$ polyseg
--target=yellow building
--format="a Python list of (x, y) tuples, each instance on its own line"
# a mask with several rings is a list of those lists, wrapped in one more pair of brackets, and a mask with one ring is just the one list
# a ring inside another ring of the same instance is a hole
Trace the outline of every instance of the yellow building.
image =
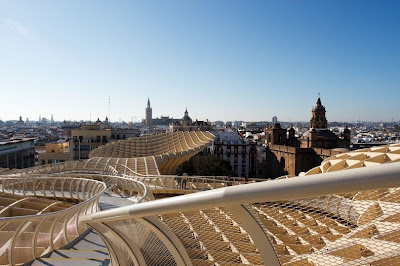
[(98, 125), (87, 125), (79, 129), (75, 129), (71, 130), (71, 147), (73, 147), (73, 160), (80, 160), (89, 158), (89, 153), (96, 148), (102, 145), (107, 143), (111, 138), (112, 133), (110, 129), (106, 129), (102, 130)]
[(69, 143), (67, 142), (64, 142), (60, 143), (47, 143), (45, 146), (46, 153), (68, 153), (69, 151)]
[(69, 161), (73, 160), (72, 155), (72, 153), (70, 153), (70, 149), (69, 142), (64, 142), (60, 143), (46, 143), (45, 148), (44, 150), (37, 149), (38, 155), (38, 164), (40, 165), (49, 164), (53, 164), (61, 162)]

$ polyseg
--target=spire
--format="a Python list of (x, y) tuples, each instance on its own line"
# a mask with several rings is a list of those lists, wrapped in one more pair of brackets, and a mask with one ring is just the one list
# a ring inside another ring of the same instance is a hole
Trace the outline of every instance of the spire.
[(150, 107), (150, 101), (148, 96), (147, 108), (148, 107)]

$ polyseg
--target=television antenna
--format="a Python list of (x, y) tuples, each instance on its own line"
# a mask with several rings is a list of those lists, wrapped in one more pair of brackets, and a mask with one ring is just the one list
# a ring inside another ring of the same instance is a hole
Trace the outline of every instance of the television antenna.
[(109, 124), (111, 122), (110, 111), (110, 97), (108, 97), (109, 113), (108, 118)]

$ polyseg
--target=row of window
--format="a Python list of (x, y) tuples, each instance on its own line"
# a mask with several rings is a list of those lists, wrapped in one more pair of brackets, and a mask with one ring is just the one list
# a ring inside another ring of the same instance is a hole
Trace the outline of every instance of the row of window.
[(46, 164), (46, 160), (41, 160), (41, 165), (48, 164), (54, 164), (58, 163), (65, 162), (65, 160), (55, 160), (57, 159), (49, 160), (51, 159), (47, 160), (47, 162)]
[[(94, 138), (90, 138), (90, 141), (95, 142), (102, 142), (106, 143), (108, 140), (107, 141), (107, 136), (98, 136)], [(74, 142), (83, 142), (83, 136), (74, 136), (73, 139)]]

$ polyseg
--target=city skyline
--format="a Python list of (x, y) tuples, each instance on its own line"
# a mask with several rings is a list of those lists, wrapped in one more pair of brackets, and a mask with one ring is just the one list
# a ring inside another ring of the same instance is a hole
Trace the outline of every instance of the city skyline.
[(141, 2), (121, 1), (117, 2), (79, 1), (1, 1), (0, 6), (0, 85), (3, 98), (0, 116), (2, 120), (16, 120), (21, 116), (35, 121), (40, 116), (49, 118), (53, 113), (55, 120), (102, 120), (109, 115), (108, 97), (111, 97), (110, 121), (139, 121), (144, 118), (147, 100), (149, 96), (154, 117), (165, 115), (181, 119), (187, 105), (190, 116), (194, 119), (214, 121), (218, 120), (269, 121), (276, 115), (280, 121), (308, 121), (319, 92), (329, 121), (400, 121), (400, 116), (397, 101), (400, 95), (400, 51), (400, 23), (397, 17), (400, 4), (394, 1), (351, 1), (321, 2), (317, 1), (276, 3), (260, 1), (248, 3), (238, 1), (166, 2)]

